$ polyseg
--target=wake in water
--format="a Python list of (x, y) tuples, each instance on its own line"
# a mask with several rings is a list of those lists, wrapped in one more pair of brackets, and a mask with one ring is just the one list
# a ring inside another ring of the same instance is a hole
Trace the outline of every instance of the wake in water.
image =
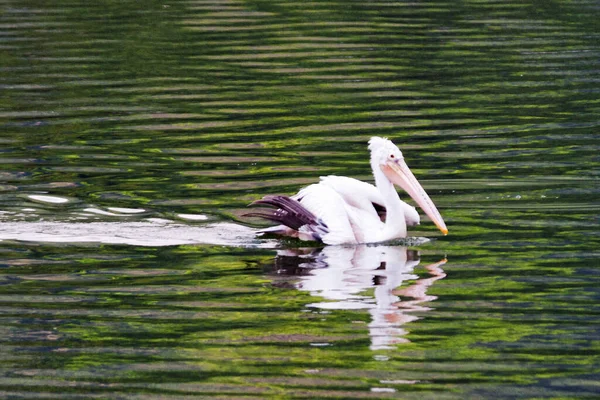
[[(143, 246), (165, 246), (195, 244), (207, 244), (239, 247), (272, 248), (277, 244), (275, 240), (257, 240), (255, 229), (228, 222), (214, 222), (197, 225), (183, 223), (163, 218), (142, 217), (145, 210), (114, 208), (103, 210), (95, 208), (88, 208), (62, 218), (48, 220), (33, 209), (24, 208), (19, 212), (0, 212), (0, 241), (10, 240), (49, 243), (87, 243), (120, 244)], [(201, 215), (178, 214), (179, 218), (190, 221), (206, 221), (208, 217)], [(119, 221), (106, 221), (101, 218), (117, 217)], [(43, 200), (54, 199), (45, 195)], [(124, 219), (136, 218), (134, 221)]]
[[(273, 240), (257, 240), (255, 229), (228, 222), (209, 222), (209, 216), (197, 214), (176, 214), (178, 219), (197, 223), (178, 222), (170, 219), (150, 217), (153, 213), (144, 209), (138, 209), (111, 207), (104, 209), (91, 206), (81, 206), (76, 199), (46, 195), (28, 195), (26, 204), (17, 211), (0, 211), (0, 241), (8, 240), (47, 243), (87, 243), (120, 244), (142, 246), (162, 246), (204, 244), (239, 247), (274, 248), (277, 242)], [(57, 214), (47, 212), (57, 208), (64, 208)], [(76, 207), (64, 210), (72, 205)]]
[(174, 222), (164, 219), (153, 218), (137, 222), (57, 222), (53, 221), (25, 222), (3, 222), (0, 234), (0, 240), (11, 240), (37, 242), (62, 243), (88, 243), (121, 244), (141, 246), (164, 246), (194, 244), (205, 244), (242, 247), (271, 248), (275, 247), (276, 241), (256, 240), (254, 229), (231, 223), (215, 223), (197, 226)]

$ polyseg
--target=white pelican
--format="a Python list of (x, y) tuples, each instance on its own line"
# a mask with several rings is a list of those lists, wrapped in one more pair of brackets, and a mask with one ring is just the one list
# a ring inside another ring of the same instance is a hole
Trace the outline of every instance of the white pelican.
[[(343, 244), (374, 243), (407, 237), (407, 226), (417, 225), (421, 221), (415, 208), (401, 201), (394, 187), (395, 183), (409, 194), (444, 234), (448, 233), (445, 223), (432, 201), (409, 169), (399, 148), (387, 139), (373, 136), (369, 141), (370, 161), (375, 181), (375, 186), (355, 179), (341, 176), (331, 176), (321, 177), (319, 183), (305, 187), (292, 197), (272, 195), (266, 196), (251, 204), (274, 206), (276, 210), (264, 210), (247, 214), (247, 216), (257, 216), (279, 223), (280, 225), (262, 230), (258, 233), (272, 233), (299, 238), (303, 240), (320, 241), (326, 244)], [(384, 220), (377, 212), (385, 211)]]

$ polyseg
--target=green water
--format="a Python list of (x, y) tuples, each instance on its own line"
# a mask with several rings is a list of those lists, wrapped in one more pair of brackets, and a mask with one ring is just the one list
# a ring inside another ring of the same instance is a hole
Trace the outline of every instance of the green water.
[[(4, 1), (0, 2), (0, 392), (2, 398), (61, 398), (168, 399), (207, 398), (433, 398), (595, 398), (600, 390), (600, 219), (600, 106), (598, 5), (596, 1), (506, 2), (468, 1), (145, 1)], [(330, 173), (371, 180), (366, 143), (372, 135), (387, 136), (400, 146), (408, 163), (444, 216), (450, 232), (445, 238), (425, 216), (411, 237), (422, 238), (390, 246), (310, 249), (300, 242), (256, 239), (252, 231), (260, 222), (243, 218), (248, 203), (270, 193), (290, 194)]]

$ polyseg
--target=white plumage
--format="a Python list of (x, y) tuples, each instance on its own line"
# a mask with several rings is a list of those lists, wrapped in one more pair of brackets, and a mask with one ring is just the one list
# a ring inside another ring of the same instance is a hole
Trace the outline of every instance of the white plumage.
[[(374, 137), (369, 141), (370, 159), (376, 186), (352, 178), (340, 176), (331, 176), (321, 177), (320, 182), (306, 187), (294, 196), (267, 196), (253, 203), (276, 207), (275, 211), (250, 213), (249, 216), (259, 216), (282, 224), (262, 230), (263, 233), (273, 233), (297, 237), (304, 240), (318, 240), (328, 244), (374, 243), (407, 237), (407, 226), (418, 224), (420, 219), (415, 208), (400, 200), (394, 186), (396, 184), (403, 188), (430, 217), (445, 235), (447, 230), (442, 218), (431, 200), (416, 179), (406, 164), (401, 151), (388, 139)], [(380, 216), (381, 210), (385, 212), (384, 218)]]

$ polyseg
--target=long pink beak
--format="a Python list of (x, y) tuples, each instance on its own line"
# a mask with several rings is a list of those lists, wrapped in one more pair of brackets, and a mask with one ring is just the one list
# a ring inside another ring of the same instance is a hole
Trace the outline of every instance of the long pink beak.
[(433, 202), (417, 180), (403, 159), (395, 162), (389, 161), (381, 167), (383, 172), (390, 181), (399, 186), (409, 194), (423, 210), (444, 235), (448, 234), (448, 230), (444, 222), (442, 217)]

